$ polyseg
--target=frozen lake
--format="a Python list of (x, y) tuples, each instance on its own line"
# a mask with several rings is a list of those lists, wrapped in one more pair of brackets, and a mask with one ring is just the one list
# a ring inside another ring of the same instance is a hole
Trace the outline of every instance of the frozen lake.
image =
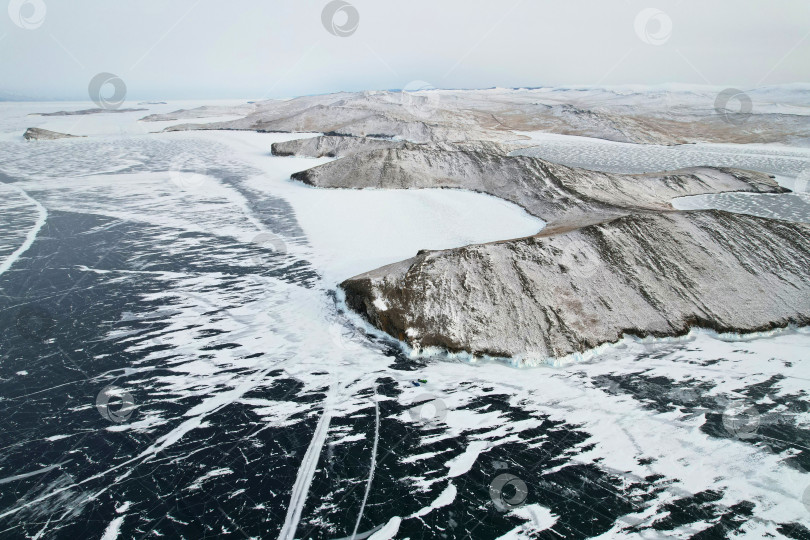
[[(697, 332), (678, 340), (642, 342), (629, 338), (582, 363), (519, 369), (501, 362), (471, 361), (446, 355), (418, 359), (344, 309), (336, 284), (345, 277), (414, 255), (418, 249), (437, 249), (535, 234), (544, 224), (512, 205), (485, 195), (444, 189), (398, 192), (316, 189), (289, 181), (289, 175), (326, 160), (270, 157), (270, 143), (302, 136), (235, 132), (153, 133), (169, 124), (137, 122), (142, 116), (197, 104), (143, 105), (149, 111), (76, 117), (32, 117), (27, 113), (91, 107), (87, 104), (3, 104), (0, 140), (0, 417), (4, 426), (0, 456), (0, 537), (114, 538), (240, 536), (255, 538), (587, 537), (628, 538), (794, 535), (810, 533), (810, 416), (808, 400), (810, 333), (803, 328), (744, 338)], [(806, 149), (778, 149), (762, 157), (731, 146), (711, 152), (728, 166), (750, 158), (750, 168), (794, 178), (809, 161)], [(624, 166), (600, 141), (569, 141), (542, 156), (568, 164)], [(82, 139), (25, 143), (20, 134), (30, 125), (86, 136)]]

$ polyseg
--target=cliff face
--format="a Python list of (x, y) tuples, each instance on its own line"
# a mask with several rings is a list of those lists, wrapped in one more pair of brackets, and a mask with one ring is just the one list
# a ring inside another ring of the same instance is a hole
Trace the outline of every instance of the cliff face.
[(640, 336), (667, 336), (683, 334), (696, 325), (724, 332), (750, 332), (810, 322), (810, 226), (714, 211), (633, 214), (560, 234), (541, 234), (535, 237), (437, 252), (422, 252), (415, 258), (354, 277), (341, 284), (350, 306), (379, 328), (415, 347), (439, 346), (448, 350), (538, 360), (567, 355), (619, 340), (624, 333)]

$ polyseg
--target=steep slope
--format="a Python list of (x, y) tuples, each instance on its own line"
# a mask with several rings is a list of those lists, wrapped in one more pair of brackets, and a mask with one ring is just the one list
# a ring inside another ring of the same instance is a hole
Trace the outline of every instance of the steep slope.
[(778, 193), (784, 191), (768, 175), (729, 169), (696, 168), (668, 173), (637, 175), (621, 175), (589, 171), (553, 164), (536, 158), (451, 149), (446, 145), (408, 145), (400, 148), (389, 148), (358, 153), (294, 174), (293, 178), (314, 186), (336, 188), (459, 188), (488, 193), (514, 203), (547, 222), (549, 230), (597, 222), (627, 214), (633, 210), (673, 210), (668, 201), (676, 197), (727, 191), (742, 191)]
[(273, 155), (282, 156), (293, 156), (318, 158), (323, 157), (341, 157), (374, 150), (392, 148), (404, 148), (409, 149), (432, 148), (437, 150), (458, 151), (462, 150), (488, 153), (506, 156), (511, 151), (528, 147), (533, 143), (523, 143), (519, 141), (495, 142), (484, 140), (476, 140), (458, 141), (451, 143), (438, 141), (428, 145), (413, 143), (400, 139), (390, 139), (341, 135), (325, 135), (316, 137), (273, 143), (271, 151)]
[(810, 322), (810, 226), (714, 211), (633, 214), (561, 234), (543, 234), (530, 238), (436, 252), (423, 252), (412, 259), (357, 276), (342, 283), (349, 305), (379, 328), (415, 347), (437, 346), (450, 350), (539, 361), (564, 356), (618, 340), (624, 334), (643, 336), (669, 336), (683, 334), (696, 325), (724, 332), (750, 332)]

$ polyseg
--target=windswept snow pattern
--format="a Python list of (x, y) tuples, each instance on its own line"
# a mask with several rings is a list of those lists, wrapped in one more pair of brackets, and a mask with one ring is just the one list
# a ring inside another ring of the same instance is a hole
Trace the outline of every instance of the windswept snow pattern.
[(38, 233), (47, 220), (47, 212), (43, 206), (29, 196), (25, 191), (10, 184), (4, 183), (0, 185), (2, 197), (0, 204), (0, 218), (3, 224), (3, 230), (8, 232), (0, 240), (0, 274), (8, 270), (14, 263), (33, 243)]
[[(158, 538), (163, 537), (334, 538), (806, 538), (810, 533), (810, 363), (810, 334), (804, 328), (736, 339), (699, 332), (678, 340), (622, 342), (585, 363), (519, 369), (499, 362), (464, 360), (445, 355), (418, 359), (347, 311), (282, 186), (261, 169), (261, 161), (306, 166), (310, 161), (266, 156), (247, 163), (216, 137), (241, 145), (243, 139), (221, 132), (198, 137), (178, 133), (59, 141), (46, 144), (3, 143), (0, 261), (17, 254), (0, 279), (0, 414), (3, 424), (0, 464), (0, 538)], [(265, 135), (266, 148), (281, 135)]]

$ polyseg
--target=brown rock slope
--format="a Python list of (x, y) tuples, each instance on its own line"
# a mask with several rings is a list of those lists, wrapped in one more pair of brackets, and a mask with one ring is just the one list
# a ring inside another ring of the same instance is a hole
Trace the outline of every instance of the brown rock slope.
[(636, 210), (672, 210), (669, 200), (681, 196), (730, 191), (741, 191), (777, 193), (786, 191), (765, 174), (729, 169), (696, 168), (673, 172), (636, 175), (622, 175), (589, 171), (554, 164), (537, 158), (461, 150), (448, 150), (446, 145), (410, 145), (406, 147), (376, 150), (353, 154), (338, 160), (294, 174), (293, 178), (314, 186), (337, 188), (458, 188), (487, 193), (514, 203), (547, 222), (547, 230), (572, 227), (614, 218)]
[(784, 193), (768, 175), (729, 169), (698, 168), (658, 174), (624, 175), (593, 172), (556, 165), (534, 158), (449, 149), (445, 146), (427, 144), (359, 152), (293, 176), (313, 186), (400, 189), (438, 187), (472, 189), (510, 200), (548, 223), (542, 232), (533, 237), (426, 253), (342, 282), (348, 304), (379, 328), (415, 347), (437, 346), (456, 351), (539, 360), (577, 353), (618, 339), (624, 334), (661, 336), (680, 335), (697, 326), (744, 333), (794, 324), (807, 324), (810, 313), (810, 226), (714, 211), (677, 212), (668, 202), (677, 196), (728, 191)]
[(624, 334), (661, 337), (683, 334), (696, 325), (724, 332), (750, 332), (810, 322), (810, 226), (714, 211), (633, 214), (561, 234), (543, 234), (530, 238), (436, 252), (423, 252), (414, 258), (346, 280), (342, 285), (349, 306), (364, 315), (375, 326), (415, 347), (437, 346), (454, 351), (538, 360), (564, 356), (618, 340)]

